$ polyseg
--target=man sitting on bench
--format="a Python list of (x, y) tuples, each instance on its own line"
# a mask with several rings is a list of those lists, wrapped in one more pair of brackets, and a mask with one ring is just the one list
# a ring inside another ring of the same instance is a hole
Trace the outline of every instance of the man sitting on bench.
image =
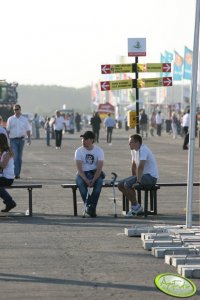
[[(82, 136), (81, 134), (82, 140), (82, 146), (75, 150), (75, 158), (77, 170), (76, 183), (79, 189), (82, 198), (85, 205), (85, 212), (91, 217), (96, 217), (96, 210), (97, 204), (101, 191), (103, 179), (102, 173), (103, 174), (102, 170), (104, 159), (104, 153), (102, 149), (96, 145), (94, 145), (95, 138), (95, 134), (91, 131), (86, 131)], [(94, 188), (91, 194), (90, 192), (90, 188)]]
[(158, 177), (158, 172), (157, 163), (154, 156), (151, 151), (147, 146), (142, 143), (142, 138), (139, 134), (135, 134), (129, 137), (129, 145), (131, 150), (132, 162), (132, 176), (129, 177), (122, 180), (118, 183), (118, 188), (123, 194), (131, 203), (131, 207), (127, 215), (128, 216), (137, 215), (143, 213), (143, 207), (137, 202), (136, 198), (136, 194), (134, 186), (139, 185), (144, 186), (142, 187), (148, 186), (152, 186), (156, 184)]

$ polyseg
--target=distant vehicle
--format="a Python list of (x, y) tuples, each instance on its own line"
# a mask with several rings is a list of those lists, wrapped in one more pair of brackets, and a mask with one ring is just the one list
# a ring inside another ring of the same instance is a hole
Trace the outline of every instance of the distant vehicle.
[(17, 90), (18, 83), (17, 82), (9, 83), (5, 80), (0, 80), (0, 114), (2, 117), (4, 122), (6, 122), (8, 118), (12, 115), (13, 115), (13, 104), (14, 106), (17, 102), (18, 95)]

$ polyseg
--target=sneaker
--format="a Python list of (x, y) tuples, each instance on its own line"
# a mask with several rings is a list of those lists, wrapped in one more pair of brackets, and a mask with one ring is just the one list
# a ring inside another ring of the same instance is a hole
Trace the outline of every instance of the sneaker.
[(13, 201), (11, 204), (7, 205), (6, 205), (5, 209), (2, 209), (1, 212), (8, 212), (12, 209), (16, 207), (16, 203)]
[(132, 207), (127, 213), (126, 216), (129, 217), (133, 216), (134, 214), (133, 209), (132, 211)]
[(132, 206), (132, 210), (133, 214), (138, 215), (143, 213), (143, 207), (139, 204), (135, 206)]
[(93, 218), (98, 216), (96, 214), (96, 209), (90, 205), (86, 207), (85, 212), (91, 217)]

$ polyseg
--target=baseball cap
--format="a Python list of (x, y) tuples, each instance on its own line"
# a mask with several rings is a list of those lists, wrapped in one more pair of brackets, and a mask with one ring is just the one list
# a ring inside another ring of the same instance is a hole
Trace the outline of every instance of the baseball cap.
[(95, 134), (91, 131), (87, 131), (83, 134), (79, 136), (82, 137), (85, 139), (95, 139)]

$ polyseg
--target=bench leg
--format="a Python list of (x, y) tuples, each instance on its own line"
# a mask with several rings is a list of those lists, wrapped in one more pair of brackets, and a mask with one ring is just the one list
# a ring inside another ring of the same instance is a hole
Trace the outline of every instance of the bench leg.
[(144, 193), (144, 199), (145, 197), (144, 202), (144, 214), (145, 218), (147, 218), (148, 212), (148, 192), (146, 189)]
[(31, 218), (32, 214), (32, 188), (28, 188), (29, 198), (29, 215)]
[(154, 214), (157, 215), (157, 190), (154, 190)]
[(126, 214), (129, 210), (129, 201), (126, 196), (125, 197), (122, 193), (122, 210), (126, 212)]
[(77, 197), (76, 192), (77, 188), (72, 188), (73, 196), (73, 200), (74, 212), (74, 216), (77, 216)]

